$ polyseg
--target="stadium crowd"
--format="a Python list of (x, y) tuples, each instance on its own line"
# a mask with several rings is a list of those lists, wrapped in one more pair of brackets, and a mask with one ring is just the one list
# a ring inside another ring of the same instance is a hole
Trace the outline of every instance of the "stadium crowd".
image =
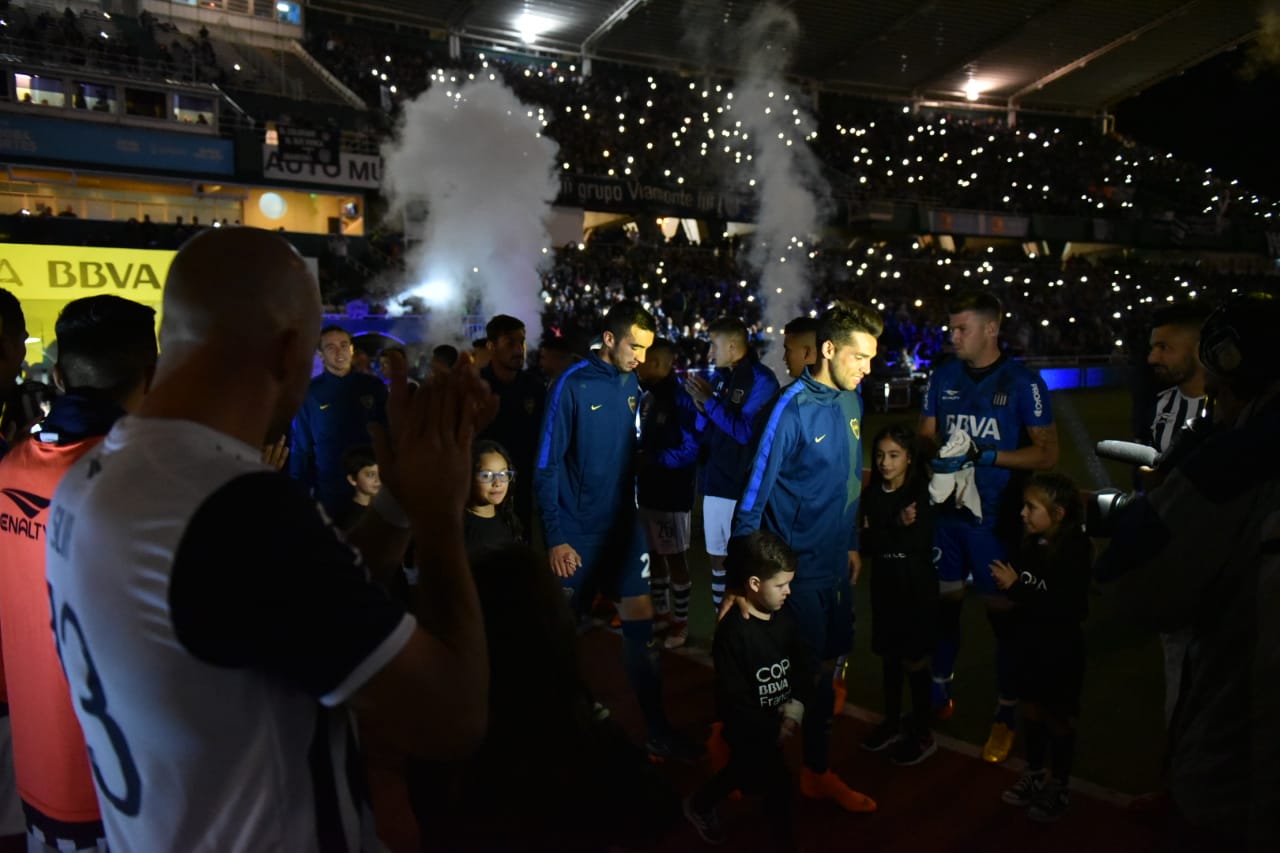
[[(851, 249), (818, 250), (808, 264), (813, 293), (808, 307), (796, 311), (816, 315), (832, 300), (857, 296), (884, 312), (886, 327), (880, 350), (894, 362), (926, 363), (941, 351), (947, 321), (945, 306), (951, 295), (968, 286), (988, 287), (1006, 305), (1005, 339), (1013, 352), (1026, 356), (1118, 356), (1146, 345), (1142, 336), (1126, 345), (1126, 339), (1161, 305), (1186, 298), (1214, 299), (1266, 286), (1266, 276), (1125, 258), (1083, 259), (1027, 258), (1021, 248), (947, 254), (906, 239)], [(653, 310), (663, 335), (678, 343), (687, 366), (705, 367), (710, 323), (723, 313), (744, 317), (754, 338), (766, 337), (761, 302), (765, 287), (725, 240), (710, 248), (631, 245), (606, 241), (556, 249), (554, 265), (544, 274), (544, 333), (581, 342), (593, 335), (600, 303), (635, 298)]]
[[(1113, 134), (1103, 134), (1091, 122), (1026, 115), (1012, 128), (1002, 117), (905, 106), (820, 92), (778, 93), (779, 111), (792, 111), (799, 126), (793, 142), (813, 146), (834, 195), (854, 205), (885, 199), (915, 200), (942, 206), (1010, 212), (1121, 218), (1208, 218), (1213, 228), (1276, 214), (1276, 202), (1241, 187), (1238, 182)], [(733, 81), (598, 62), (589, 77), (575, 60), (534, 59), (468, 50), (460, 60), (450, 60), (446, 45), (413, 30), (376, 30), (318, 10), (308, 14), (307, 42), (312, 54), (370, 106), (370, 127), (390, 131), (401, 104), (432, 86), (459, 87), (474, 80), (501, 79), (535, 111), (559, 146), (561, 167), (577, 175), (635, 178), (657, 183), (706, 184), (709, 173), (723, 186), (751, 191), (753, 146), (733, 106)], [(146, 11), (135, 17), (88, 10), (55, 16), (46, 10), (6, 4), (0, 47), (15, 56), (39, 56), (44, 62), (252, 89), (267, 86), (271, 62), (202, 29), (195, 35)], [(258, 120), (278, 120), (282, 115), (258, 114)]]
[[(1274, 215), (1276, 202), (1244, 190), (1238, 182), (1115, 135), (1102, 134), (1092, 123), (1025, 116), (1012, 128), (1001, 118), (912, 108), (825, 93), (792, 95), (778, 91), (779, 109), (791, 111), (808, 135), (793, 141), (811, 145), (822, 161), (835, 193), (856, 203), (879, 199), (920, 199), (944, 206), (1029, 213), (1131, 218), (1138, 216), (1211, 217), (1220, 222)], [(624, 177), (671, 183), (697, 182), (710, 172), (726, 185), (750, 190), (752, 148), (733, 109), (733, 81), (599, 63), (588, 77), (574, 60), (536, 60), (475, 51), (451, 61), (443, 44), (414, 38), (409, 32), (363, 31), (359, 25), (312, 13), (308, 40), (314, 54), (374, 108), (396, 116), (400, 105), (434, 85), (455, 89), (475, 80), (502, 80), (543, 119), (549, 135), (559, 143), (562, 168), (581, 175)]]

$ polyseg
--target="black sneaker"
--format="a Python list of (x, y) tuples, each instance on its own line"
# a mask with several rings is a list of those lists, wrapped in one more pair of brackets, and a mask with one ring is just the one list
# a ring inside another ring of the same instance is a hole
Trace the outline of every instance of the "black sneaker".
[(902, 737), (900, 725), (897, 721), (890, 721), (886, 719), (874, 729), (871, 733), (861, 744), (862, 749), (871, 752), (880, 752), (892, 746), (900, 741)]
[(1047, 772), (1043, 770), (1035, 771), (1028, 770), (1024, 772), (1015, 784), (1003, 792), (1001, 798), (1003, 802), (1010, 805), (1022, 807), (1029, 806), (1037, 797), (1044, 786), (1048, 777)]
[(893, 763), (899, 766), (912, 766), (923, 762), (937, 751), (937, 743), (932, 734), (926, 733), (923, 737), (910, 735), (902, 737), (895, 746), (891, 759)]
[(651, 736), (646, 743), (646, 751), (650, 760), (655, 763), (661, 763), (670, 759), (688, 763), (696, 762), (703, 755), (703, 746), (675, 732), (662, 736)]
[(1069, 792), (1067, 787), (1063, 782), (1051, 778), (1045, 783), (1032, 802), (1028, 811), (1028, 817), (1039, 822), (1054, 822), (1058, 820), (1066, 813), (1069, 803)]
[(714, 807), (704, 812), (697, 811), (693, 805), (693, 796), (686, 798), (683, 803), (683, 812), (686, 818), (690, 822), (704, 842), (714, 845), (724, 844), (725, 839), (720, 824), (718, 813)]

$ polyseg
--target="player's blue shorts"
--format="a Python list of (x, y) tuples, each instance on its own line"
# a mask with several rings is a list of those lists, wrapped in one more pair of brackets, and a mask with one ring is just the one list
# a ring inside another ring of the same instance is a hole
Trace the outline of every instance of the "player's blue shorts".
[(791, 608), (802, 641), (810, 654), (810, 662), (816, 673), (818, 664), (850, 653), (854, 639), (854, 621), (852, 592), (848, 580), (844, 579), (831, 586), (793, 586), (784, 606)]
[(941, 512), (936, 523), (934, 543), (934, 561), (942, 593), (963, 588), (965, 578), (971, 574), (974, 588), (982, 594), (995, 596), (1004, 595), (995, 584), (990, 568), (993, 561), (1007, 561), (1007, 549), (996, 533), (993, 525), (984, 525), (957, 514)]
[(575, 534), (568, 535), (568, 542), (578, 553), (582, 561), (581, 566), (572, 576), (560, 579), (564, 589), (571, 593), (571, 603), (576, 612), (590, 605), (590, 600), (582, 601), (584, 597), (599, 593), (613, 600), (650, 594), (650, 559), (643, 532), (637, 520), (630, 528), (631, 535), (590, 536)]

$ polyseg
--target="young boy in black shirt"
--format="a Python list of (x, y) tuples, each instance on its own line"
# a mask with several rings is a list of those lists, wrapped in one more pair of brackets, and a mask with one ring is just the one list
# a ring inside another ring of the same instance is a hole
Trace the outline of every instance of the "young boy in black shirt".
[(763, 795), (778, 850), (788, 850), (794, 846), (791, 822), (792, 780), (782, 752), (782, 743), (798, 730), (814, 682), (812, 673), (806, 672), (807, 658), (791, 613), (783, 608), (796, 567), (796, 557), (779, 537), (762, 529), (730, 540), (725, 561), (727, 589), (739, 596), (739, 603), (724, 616), (717, 629), (713, 649), (717, 706), (731, 755), (727, 765), (684, 803), (686, 816), (704, 840), (715, 845), (724, 841), (715, 805), (735, 790)]

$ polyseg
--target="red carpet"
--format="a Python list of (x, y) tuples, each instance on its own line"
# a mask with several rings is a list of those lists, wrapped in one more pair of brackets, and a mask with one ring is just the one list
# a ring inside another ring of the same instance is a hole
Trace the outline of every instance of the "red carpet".
[[(1070, 812), (1057, 824), (1041, 825), (1027, 819), (1023, 810), (1002, 804), (999, 794), (1017, 778), (1013, 770), (942, 748), (926, 762), (910, 768), (896, 767), (885, 754), (864, 753), (858, 746), (870, 726), (845, 714), (835, 720), (832, 745), (832, 767), (854, 788), (877, 799), (880, 811), (871, 815), (849, 815), (830, 803), (798, 799), (796, 818), (801, 850), (912, 851), (1143, 851), (1168, 850), (1167, 837), (1154, 816), (1134, 812), (1073, 790)], [(621, 662), (621, 639), (612, 633), (597, 628), (580, 641), (584, 666), (598, 699), (608, 706), (614, 718), (640, 742), (643, 731), (639, 711), (629, 690)], [(663, 654), (667, 709), (674, 725), (690, 737), (705, 738), (714, 715), (710, 668), (695, 660), (671, 653)], [(720, 850), (760, 851), (766, 828), (759, 813), (760, 801), (750, 799), (720, 806), (728, 842)], [(707, 767), (670, 764), (662, 770), (682, 795), (691, 792), (706, 776)], [(660, 847), (663, 852), (710, 850), (689, 826), (678, 828)], [(799, 749), (794, 743), (792, 771), (798, 773)]]

